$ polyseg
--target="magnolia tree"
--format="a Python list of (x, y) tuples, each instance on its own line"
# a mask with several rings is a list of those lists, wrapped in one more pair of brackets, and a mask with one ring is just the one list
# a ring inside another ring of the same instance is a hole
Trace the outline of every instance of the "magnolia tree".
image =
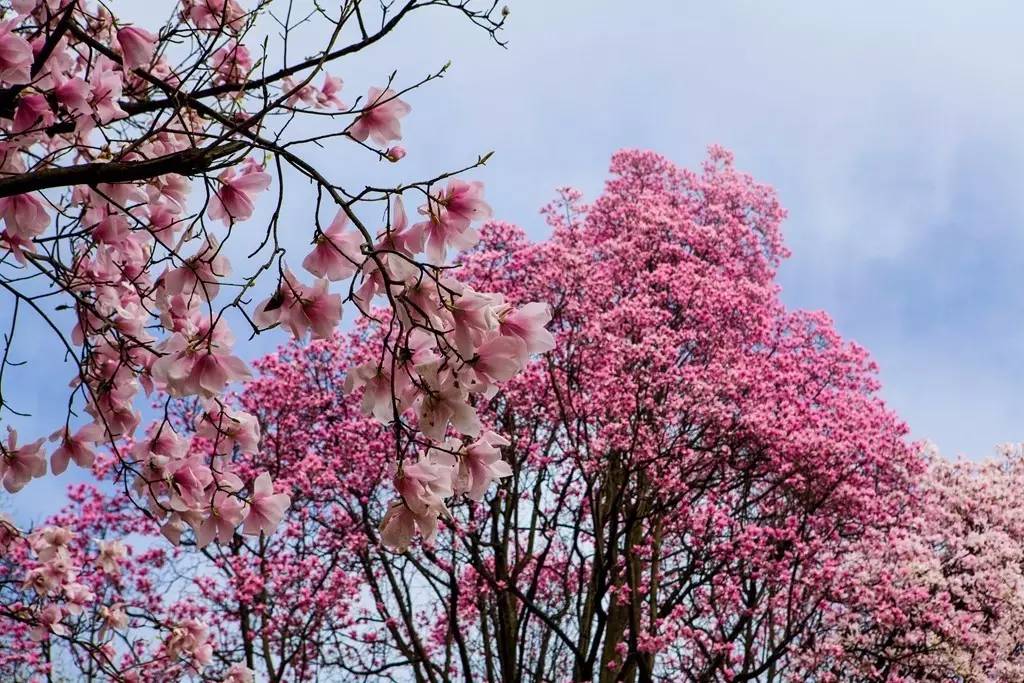
[[(906, 429), (876, 396), (875, 367), (862, 349), (839, 338), (824, 315), (790, 311), (780, 303), (774, 272), (785, 254), (778, 225), (784, 216), (772, 192), (734, 169), (728, 153), (714, 148), (700, 173), (684, 172), (653, 153), (621, 152), (612, 159), (613, 180), (589, 207), (570, 189), (545, 210), (553, 235), (535, 244), (510, 224), (488, 223), (478, 246), (459, 260), (467, 306), (456, 312), (471, 328), (497, 324), (498, 337), (534, 356), (522, 373), (481, 393), (475, 439), (462, 444), (452, 429), (420, 418), (435, 445), (399, 466), (387, 456), (403, 434), (389, 425), (391, 398), (378, 360), (393, 314), (383, 311), (348, 335), (287, 347), (255, 363), (258, 374), (223, 410), (255, 419), (246, 437), (226, 448), (208, 425), (203, 400), (189, 396), (168, 402), (168, 423), (190, 461), (221, 457), (246, 482), (266, 471), (292, 505), (274, 536), (239, 533), (228, 512), (182, 537), (180, 550), (160, 547), (158, 524), (134, 516), (130, 489), (108, 498), (83, 492), (69, 509), (33, 535), (42, 551), (61, 541), (92, 597), (61, 623), (68, 637), (36, 644), (37, 627), (8, 609), (0, 671), (16, 680), (60, 663), (72, 677), (96, 670), (87, 652), (106, 647), (116, 669), (156, 681), (191, 673), (218, 680), (253, 671), (266, 680), (566, 681), (788, 681), (862, 670), (853, 626), (878, 639), (889, 624), (876, 611), (886, 602), (838, 604), (852, 594), (864, 601), (869, 583), (854, 567), (876, 571), (880, 535), (905, 526), (924, 463), (905, 439)], [(122, 556), (98, 532), (125, 526), (149, 539)], [(518, 311), (488, 324), (489, 308), (478, 291), (500, 292)], [(32, 600), (34, 585), (10, 580), (6, 604)], [(37, 555), (24, 551), (9, 561), (12, 578), (35, 566)], [(115, 454), (95, 464), (98, 477), (117, 476)], [(485, 496), (497, 478), (498, 495)]]
[[(481, 185), (447, 173), (386, 188), (342, 186), (335, 168), (320, 168), (307, 156), (310, 149), (346, 145), (350, 158), (399, 161), (402, 118), (410, 114), (411, 91), (444, 74), (445, 68), (419, 81), (405, 82), (389, 71), (357, 75), (373, 86), (344, 95), (339, 70), (344, 58), (382, 42), (401, 22), (429, 7), (447, 11), (497, 38), (508, 11), (487, 0), (340, 1), (333, 4), (222, 0), (167, 1), (165, 25), (145, 27), (124, 23), (104, 3), (81, 0), (7, 0), (0, 3), (0, 220), (0, 298), (6, 325), (0, 370), (0, 421), (19, 414), (14, 388), (33, 368), (19, 369), (18, 347), (25, 331), (50, 334), (70, 372), (66, 409), (49, 415), (52, 435), (19, 436), (12, 428), (0, 448), (0, 480), (13, 495), (34, 478), (95, 463), (97, 449), (113, 453), (104, 473), (175, 543), (185, 534), (197, 544), (231, 543), (238, 532), (259, 542), (280, 522), (290, 495), (269, 470), (238, 468), (232, 453), (254, 454), (260, 441), (259, 420), (224, 400), (228, 385), (251, 375), (234, 341), (280, 327), (297, 339), (330, 337), (346, 306), (376, 331), (350, 384), (365, 387), (373, 414), (390, 425), (389, 449), (376, 457), (415, 478), (428, 451), (464, 468), (465, 443), (497, 443), (502, 437), (483, 433), (475, 406), (523, 366), (548, 315), (542, 306), (511, 307), (501, 296), (477, 292), (462, 283), (445, 259), (476, 241), (475, 222), (490, 215)], [(5, 520), (5, 548), (13, 544), (39, 565), (23, 578), (36, 594), (10, 610), (40, 638), (74, 638), (66, 624), (94, 589), (84, 588), (86, 540), (58, 528), (25, 536)], [(445, 509), (437, 497), (419, 502), (407, 486), (388, 517), (428, 528)], [(158, 655), (166, 660), (205, 658), (205, 630), (159, 621), (178, 638)], [(198, 401), (188, 433), (171, 418), (170, 400)], [(156, 390), (164, 406), (145, 428), (140, 401)], [(285, 180), (311, 186), (314, 203), (289, 201)], [(460, 479), (436, 482), (442, 498), (470, 492)], [(296, 228), (312, 243), (297, 254), (285, 250)], [(111, 653), (92, 648), (93, 665), (110, 673)], [(323, 37), (319, 45), (295, 45), (298, 33)], [(261, 198), (268, 208), (267, 219), (253, 226)], [(310, 136), (312, 122), (327, 122), (327, 133)]]
[(1012, 681), (1024, 679), (1024, 507), (1020, 500), (1024, 484), (1024, 453), (1019, 446), (1004, 446), (999, 460), (982, 463), (950, 463), (931, 454), (928, 473), (910, 490), (905, 522), (891, 529), (873, 529), (846, 562), (843, 590), (831, 609), (817, 647), (806, 651), (806, 679), (828, 682), (874, 680), (896, 683), (916, 681)]

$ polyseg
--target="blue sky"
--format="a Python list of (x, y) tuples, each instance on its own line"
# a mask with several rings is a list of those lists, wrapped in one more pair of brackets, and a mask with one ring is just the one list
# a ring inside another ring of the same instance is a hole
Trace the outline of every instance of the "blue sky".
[[(1019, 39), (1024, 6), (1011, 2), (787, 3), (646, 1), (625, 12), (616, 0), (512, 0), (504, 51), (446, 11), (426, 11), (367, 54), (353, 57), (331, 70), (345, 79), (347, 102), (397, 68), (400, 80), (412, 81), (452, 60), (450, 75), (407, 97), (414, 109), (404, 125), (409, 156), (399, 165), (376, 164), (345, 145), (314, 155), (316, 163), (348, 182), (391, 182), (431, 176), (494, 149), (495, 157), (476, 177), (485, 180), (497, 217), (517, 223), (540, 239), (546, 232), (537, 210), (559, 185), (575, 185), (594, 197), (605, 179), (609, 156), (622, 146), (655, 149), (681, 165), (696, 166), (711, 142), (733, 149), (739, 167), (776, 188), (790, 215), (783, 229), (793, 255), (780, 272), (786, 302), (795, 307), (827, 310), (842, 333), (867, 347), (879, 362), (886, 398), (919, 438), (930, 438), (948, 455), (988, 456), (997, 442), (1024, 440), (1020, 387), (1024, 382), (1024, 229), (1024, 52)], [(33, 361), (20, 405), (35, 416), (19, 423), (30, 436), (52, 430), (67, 373), (44, 363), (49, 352), (40, 335), (20, 344), (21, 358)], [(71, 476), (34, 482), (14, 502), (19, 510), (47, 510)], [(169, 3), (120, 3), (129, 17), (149, 26), (167, 14)], [(309, 234), (299, 187), (292, 202), (297, 235)], [(251, 353), (266, 351), (284, 339), (263, 339)]]

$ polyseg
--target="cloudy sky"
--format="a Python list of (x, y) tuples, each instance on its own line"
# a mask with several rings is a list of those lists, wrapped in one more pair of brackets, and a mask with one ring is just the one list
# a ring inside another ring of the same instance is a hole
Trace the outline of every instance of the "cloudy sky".
[[(711, 142), (733, 149), (739, 167), (776, 188), (790, 215), (784, 230), (793, 255), (780, 272), (785, 300), (795, 307), (827, 310), (843, 334), (869, 348), (880, 364), (885, 396), (920, 438), (930, 438), (948, 455), (988, 456), (997, 442), (1024, 440), (1020, 386), (1024, 377), (1024, 192), (1024, 52), (1019, 39), (1024, 6), (1012, 2), (786, 3), (643, 1), (587, 0), (512, 0), (504, 50), (446, 11), (423, 12), (377, 47), (331, 69), (345, 79), (348, 102), (397, 68), (399, 81), (413, 81), (452, 59), (450, 75), (407, 97), (414, 109), (404, 125), (408, 158), (394, 166), (373, 163), (355, 150), (332, 148), (315, 160), (347, 182), (398, 182), (458, 167), (491, 149), (496, 156), (480, 173), (498, 217), (520, 224), (539, 240), (546, 233), (537, 211), (560, 185), (575, 185), (592, 197), (600, 190), (611, 153), (622, 147), (653, 148), (681, 165), (696, 166)], [(19, 344), (21, 359), (32, 361), (21, 406), (35, 415), (19, 424), (32, 436), (52, 430), (68, 373), (45, 363), (49, 352), (40, 338)], [(34, 482), (25, 490), (30, 509), (47, 510), (74, 474)], [(128, 17), (153, 27), (170, 12), (171, 2), (121, 2)], [(295, 201), (296, 233), (307, 235), (310, 218)], [(260, 341), (254, 351), (271, 349), (284, 337)]]

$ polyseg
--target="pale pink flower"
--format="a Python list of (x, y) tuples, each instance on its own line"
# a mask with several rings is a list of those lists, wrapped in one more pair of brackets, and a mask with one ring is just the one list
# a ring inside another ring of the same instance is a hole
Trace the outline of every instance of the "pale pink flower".
[(244, 164), (241, 172), (236, 172), (235, 168), (228, 168), (218, 176), (220, 184), (211, 200), (208, 213), (211, 219), (227, 224), (232, 222), (246, 220), (252, 216), (254, 210), (253, 197), (266, 189), (271, 185), (271, 176), (259, 165), (255, 163)]
[(63, 612), (58, 605), (51, 604), (41, 610), (37, 617), (35, 626), (30, 630), (29, 634), (32, 640), (39, 641), (47, 640), (51, 632), (57, 635), (68, 635), (68, 628), (61, 623), (64, 616)]
[(90, 447), (103, 439), (103, 429), (94, 422), (81, 427), (73, 436), (66, 427), (57, 430), (49, 437), (50, 441), (59, 441), (60, 445), (51, 455), (51, 470), (55, 476), (65, 472), (70, 461), (74, 461), (79, 467), (86, 468), (91, 467), (95, 459), (95, 451)]
[(503, 382), (509, 380), (519, 371), (526, 356), (526, 346), (522, 340), (517, 337), (508, 337), (496, 335), (486, 341), (476, 350), (476, 354), (470, 364), (479, 378), (486, 382)]
[(545, 327), (551, 319), (551, 309), (546, 303), (532, 302), (516, 308), (507, 305), (498, 313), (499, 331), (504, 336), (516, 336), (525, 343), (528, 353), (532, 354), (550, 351), (555, 347), (555, 340), (553, 336)]
[(33, 194), (20, 194), (0, 198), (0, 217), (4, 221), (6, 231), (16, 237), (29, 240), (42, 234), (51, 222), (42, 202)]
[(387, 145), (391, 140), (401, 140), (400, 119), (411, 111), (411, 107), (399, 98), (393, 90), (382, 91), (375, 87), (369, 89), (364, 110), (350, 127), (349, 132), (352, 138), (364, 142), (369, 139), (381, 145)]
[(289, 94), (284, 103), (289, 107), (296, 107), (300, 102), (310, 106), (315, 106), (317, 102), (317, 93), (316, 89), (312, 84), (306, 83), (300, 86), (290, 77), (286, 77), (281, 80), (281, 89), (282, 93)]
[(240, 30), (244, 23), (246, 12), (235, 0), (183, 0), (183, 7), (182, 14), (190, 20), (197, 28), (215, 30), (226, 28), (233, 32)]
[(21, 490), (32, 478), (44, 476), (46, 472), (46, 461), (43, 449), (44, 438), (19, 447), (17, 443), (17, 433), (13, 428), (9, 427), (6, 447), (0, 446), (0, 471), (3, 475), (3, 484), (9, 493), (15, 493)]
[(426, 205), (420, 208), (420, 213), (430, 217), (423, 225), (426, 233), (426, 255), (438, 263), (445, 259), (447, 246), (464, 249), (474, 246), (479, 239), (479, 234), (470, 226), (473, 221), (485, 220), (491, 217), (491, 207), (483, 200), (484, 186), (480, 181), (468, 182), (453, 178), (442, 193), (431, 197)]
[(395, 488), (410, 509), (416, 516), (424, 516), (432, 513), (436, 515), (448, 512), (444, 500), (454, 494), (454, 482), (456, 459), (452, 454), (432, 448), (427, 457), (422, 455), (417, 462), (404, 465), (394, 481)]
[(206, 625), (194, 619), (188, 619), (181, 622), (171, 630), (171, 633), (165, 642), (165, 648), (169, 657), (173, 659), (184, 657), (194, 660), (197, 665), (204, 666), (212, 660), (212, 645), (209, 641), (209, 633)]
[[(415, 533), (419, 520), (400, 498), (391, 502), (388, 510), (384, 516), (380, 525), (381, 541), (383, 545), (400, 553), (408, 550)], [(436, 526), (436, 516), (431, 527), (430, 520), (424, 520), (420, 531), (425, 535), (432, 534)]]
[(253, 60), (247, 47), (232, 40), (213, 54), (211, 63), (216, 75), (217, 84), (230, 83), (237, 83), (244, 80), (253, 67)]
[(113, 540), (109, 541), (101, 540), (98, 542), (99, 552), (96, 561), (97, 564), (104, 573), (111, 575), (116, 575), (120, 573), (120, 562), (126, 558), (128, 553), (127, 545), (118, 540)]
[(128, 627), (128, 618), (123, 605), (118, 603), (108, 606), (104, 605), (100, 607), (99, 612), (100, 619), (102, 620), (102, 625), (98, 635), (100, 639), (104, 638), (107, 632), (112, 631), (121, 631)]
[(12, 85), (19, 85), (28, 83), (32, 80), (30, 70), (34, 58), (32, 49), (29, 43), (19, 35), (13, 32), (18, 23), (17, 19), (0, 23), (0, 80)]
[(62, 80), (53, 88), (54, 97), (65, 109), (79, 117), (88, 117), (92, 111), (89, 101), (91, 91), (89, 85), (82, 78), (75, 77)]
[(242, 520), (244, 504), (235, 496), (218, 490), (214, 494), (209, 513), (196, 532), (196, 544), (201, 548), (206, 546), (216, 537), (221, 544), (230, 542), (235, 529)]
[(101, 57), (96, 62), (95, 68), (90, 77), (91, 93), (89, 104), (101, 124), (126, 117), (127, 113), (120, 107), (119, 103), (123, 90), (123, 80), (122, 73), (116, 69), (116, 65), (111, 61)]
[(338, 213), (328, 228), (316, 237), (314, 249), (305, 257), (302, 264), (305, 269), (317, 277), (335, 281), (347, 279), (357, 272), (359, 263), (363, 261), (361, 250), (362, 238), (357, 232), (345, 230), (348, 218), (343, 209), (339, 209)]
[(454, 341), (459, 352), (468, 359), (472, 357), (475, 347), (480, 344), (486, 334), (497, 327), (497, 319), (492, 310), (495, 300), (493, 295), (477, 293), (468, 286), (463, 286), (456, 282), (444, 283), (459, 292), (449, 307), (454, 325)]
[(260, 429), (257, 417), (244, 411), (236, 411), (217, 403), (212, 403), (196, 422), (196, 435), (207, 439), (216, 446), (215, 451), (219, 454), (230, 454), (236, 445), (241, 453), (252, 454), (257, 453), (260, 437)]
[[(392, 401), (392, 380), (389, 363), (379, 364), (374, 360), (350, 369), (346, 376), (344, 388), (347, 395), (360, 388), (364, 390), (361, 403), (362, 410), (368, 414), (372, 414), (376, 419), (385, 424), (390, 424), (394, 419), (395, 410)], [(394, 387), (399, 400), (398, 413), (404, 409), (402, 398), (409, 386), (406, 373), (400, 372), (395, 376)]]
[(14, 116), (12, 132), (18, 135), (27, 131), (39, 132), (54, 123), (55, 118), (45, 96), (41, 94), (27, 94), (20, 97)]
[(398, 162), (406, 156), (406, 151), (404, 147), (400, 146), (393, 146), (386, 150), (385, 157), (392, 162)]
[(86, 586), (79, 583), (71, 583), (64, 586), (64, 596), (68, 603), (67, 610), (70, 615), (81, 615), (85, 609), (95, 598), (95, 594)]
[(130, 26), (117, 30), (117, 42), (120, 48), (126, 69), (132, 69), (148, 65), (152, 62), (157, 38), (154, 34), (144, 29)]
[(502, 460), (498, 445), (507, 445), (509, 441), (492, 432), (486, 432), (481, 438), (467, 446), (461, 454), (459, 481), (466, 495), (472, 500), (481, 501), (486, 491), (494, 480), (512, 475), (512, 470), (508, 463)]
[(269, 535), (277, 528), (291, 502), (290, 496), (286, 493), (275, 493), (269, 473), (262, 472), (255, 479), (253, 485), (253, 491), (243, 526), (243, 534), (256, 536), (260, 534)]
[(465, 390), (450, 373), (443, 375), (439, 374), (436, 362), (418, 367), (421, 377), (426, 387), (425, 392), (420, 398), (416, 407), (420, 428), (426, 436), (437, 441), (443, 441), (449, 422), (462, 434), (471, 437), (478, 435), (480, 428), (480, 422), (475, 410), (468, 402)]
[(69, 529), (59, 526), (46, 526), (33, 532), (29, 537), (29, 544), (41, 562), (49, 562), (56, 558), (67, 558), (67, 547), (74, 535)]
[(343, 82), (341, 78), (335, 77), (325, 73), (324, 81), (316, 94), (316, 102), (319, 107), (326, 108), (344, 109), (345, 106), (338, 96), (343, 86)]
[(342, 300), (340, 295), (329, 293), (327, 280), (317, 279), (311, 287), (298, 282), (290, 271), (285, 271), (279, 290), (274, 296), (261, 302), (257, 307), (254, 317), (255, 322), (268, 327), (278, 323), (288, 327), (296, 339), (302, 339), (310, 330), (314, 338), (325, 339), (330, 337), (342, 316)]
[(176, 396), (198, 395), (208, 397), (219, 394), (229, 382), (247, 379), (251, 374), (243, 361), (230, 352), (230, 345), (204, 336), (191, 340), (176, 331), (164, 344), (162, 348), (164, 355), (155, 361), (151, 369), (152, 377), (163, 385), (170, 394)]
[(214, 299), (219, 292), (220, 280), (231, 273), (231, 265), (216, 238), (208, 235), (199, 251), (182, 266), (167, 271), (162, 278), (163, 284), (169, 294), (173, 295), (182, 294), (189, 298), (199, 297), (208, 301)]
[(239, 663), (235, 663), (227, 670), (226, 675), (220, 683), (254, 683), (254, 672), (243, 664)]

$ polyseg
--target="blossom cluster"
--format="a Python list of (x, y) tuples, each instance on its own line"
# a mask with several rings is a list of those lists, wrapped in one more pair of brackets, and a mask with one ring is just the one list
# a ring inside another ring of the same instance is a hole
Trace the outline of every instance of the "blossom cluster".
[[(420, 462), (402, 469), (417, 472), (442, 448), (454, 456), (463, 451), (445, 445), (449, 421), (463, 436), (476, 437), (479, 430), (470, 394), (488, 395), (522, 366), (529, 354), (550, 348), (540, 308), (513, 309), (498, 298), (461, 285), (444, 265), (448, 250), (469, 247), (478, 239), (472, 224), (490, 216), (481, 184), (452, 178), (443, 188), (424, 187), (423, 221), (408, 225), (400, 191), (382, 196), (391, 203), (388, 224), (374, 236), (335, 187), (323, 183), (338, 206), (336, 219), (323, 230), (311, 219), (314, 247), (301, 263), (307, 275), (298, 277), (277, 253), (278, 284), (272, 294), (246, 312), (246, 292), (263, 286), (258, 276), (232, 281), (233, 265), (226, 243), (236, 225), (252, 219), (260, 197), (274, 182), (262, 158), (247, 154), (239, 140), (305, 169), (287, 149), (266, 143), (257, 131), (262, 114), (238, 110), (258, 63), (244, 41), (257, 16), (233, 0), (184, 0), (179, 15), (158, 34), (119, 21), (103, 7), (61, 0), (16, 1), (0, 32), (0, 83), (10, 100), (12, 116), (3, 119), (3, 172), (39, 180), (39, 190), (6, 193), (0, 200), (0, 256), (11, 254), (30, 277), (60, 291), (75, 314), (73, 327), (62, 337), (78, 368), (72, 387), (92, 421), (73, 427), (71, 417), (53, 436), (52, 472), (62, 473), (70, 462), (89, 468), (99, 444), (112, 445), (148, 512), (164, 520), (165, 534), (176, 543), (189, 526), (198, 545), (229, 540), (239, 525), (246, 534), (271, 533), (289, 501), (264, 472), (246, 483), (233, 471), (230, 454), (260, 447), (254, 416), (228, 408), (223, 396), (231, 384), (251, 377), (225, 312), (238, 308), (256, 333), (280, 325), (298, 339), (329, 337), (340, 322), (346, 299), (371, 318), (375, 300), (386, 300), (394, 310), (380, 363), (356, 369), (351, 386), (368, 386), (368, 409), (390, 423), (414, 405), (426, 442)], [(342, 80), (326, 72), (319, 88), (311, 83), (321, 64), (300, 78), (286, 68), (274, 82), (279, 106), (298, 112), (320, 110), (350, 117), (345, 136), (395, 162), (405, 154), (403, 147), (385, 147), (401, 138), (401, 120), (412, 110), (393, 88), (371, 88), (359, 106), (349, 109), (340, 99)], [(210, 458), (199, 457), (164, 418), (134, 441), (143, 418), (138, 405), (141, 394), (156, 391), (174, 398), (195, 397), (206, 406), (195, 435), (217, 443)], [(41, 441), (20, 445), (13, 430), (0, 452), (0, 476), (11, 493), (47, 472)], [(211, 56), (197, 65), (216, 86), (211, 91), (172, 58), (174, 42), (196, 40)], [(462, 470), (477, 472), (477, 480), (464, 486), (435, 482), (438, 493), (479, 492), (489, 478), (480, 472), (476, 445), (467, 447)], [(442, 511), (436, 496), (407, 494), (402, 498), (425, 530), (428, 509)], [(49, 175), (78, 170), (83, 160), (93, 173), (76, 182), (48, 182)], [(192, 93), (183, 106), (164, 112), (169, 87)], [(200, 175), (208, 193), (202, 208), (195, 211), (194, 175)], [(32, 294), (7, 286), (18, 304), (32, 305)], [(347, 297), (331, 287), (351, 279)], [(236, 142), (203, 144), (216, 136)], [(136, 132), (143, 120), (152, 130)], [(256, 271), (270, 271), (272, 259)]]
[[(367, 409), (395, 428), (394, 466), (403, 509), (388, 517), (385, 542), (404, 547), (410, 522), (426, 531), (444, 510), (443, 498), (465, 493), (478, 498), (493, 479), (507, 473), (494, 450), (502, 438), (479, 431), (476, 398), (490, 396), (525, 364), (529, 355), (551, 347), (544, 306), (516, 307), (462, 284), (446, 260), (450, 252), (473, 246), (477, 224), (491, 215), (480, 183), (463, 181), (454, 172), (388, 189), (349, 193), (299, 154), (306, 139), (288, 140), (289, 121), (322, 115), (340, 130), (321, 139), (344, 138), (357, 150), (394, 163), (404, 157), (401, 120), (412, 112), (404, 89), (391, 78), (348, 105), (341, 100), (343, 81), (326, 68), (341, 55), (372, 45), (411, 9), (380, 8), (381, 31), (339, 48), (349, 22), (364, 23), (346, 7), (319, 15), (332, 37), (316, 56), (275, 66), (259, 35), (262, 18), (273, 15), (270, 0), (181, 0), (165, 25), (155, 32), (119, 20), (104, 4), (77, 0), (5, 0), (0, 9), (0, 291), (13, 305), (4, 358), (6, 368), (23, 316), (37, 316), (74, 367), (66, 413), (52, 435), (48, 466), (44, 439), (22, 441), (11, 427), (0, 449), (0, 481), (11, 494), (50, 471), (93, 467), (104, 449), (113, 452), (113, 477), (173, 544), (206, 545), (272, 534), (285, 515), (292, 495), (264, 469), (239, 468), (237, 461), (263, 448), (257, 417), (231, 403), (230, 388), (252, 376), (236, 335), (240, 322), (251, 336), (280, 326), (298, 340), (330, 338), (348, 302), (362, 319), (381, 324), (378, 361), (352, 370), (351, 388), (365, 387)], [(263, 244), (242, 259), (236, 241), (252, 230), (264, 197), (283, 185), (287, 172), (310, 180), (338, 213), (330, 226), (320, 226), (321, 201), (311, 213), (289, 205), (293, 220), (306, 221), (313, 247), (296, 271), (277, 236), (280, 207), (267, 220)], [(204, 659), (209, 645), (198, 621), (167, 642), (168, 655)], [(45, 592), (66, 594), (74, 576), (54, 570), (62, 555), (48, 552)], [(493, 34), (502, 22), (464, 2), (440, 1)], [(188, 426), (169, 419), (169, 404), (185, 399), (200, 407)], [(423, 196), (419, 222), (407, 221), (402, 196)], [(163, 403), (163, 416), (144, 426), (144, 397)], [(58, 635), (62, 613), (49, 608), (40, 618)], [(15, 410), (11, 393), (0, 388), (0, 414)], [(387, 207), (379, 231), (366, 216), (377, 206)], [(444, 451), (450, 473), (439, 465)]]

